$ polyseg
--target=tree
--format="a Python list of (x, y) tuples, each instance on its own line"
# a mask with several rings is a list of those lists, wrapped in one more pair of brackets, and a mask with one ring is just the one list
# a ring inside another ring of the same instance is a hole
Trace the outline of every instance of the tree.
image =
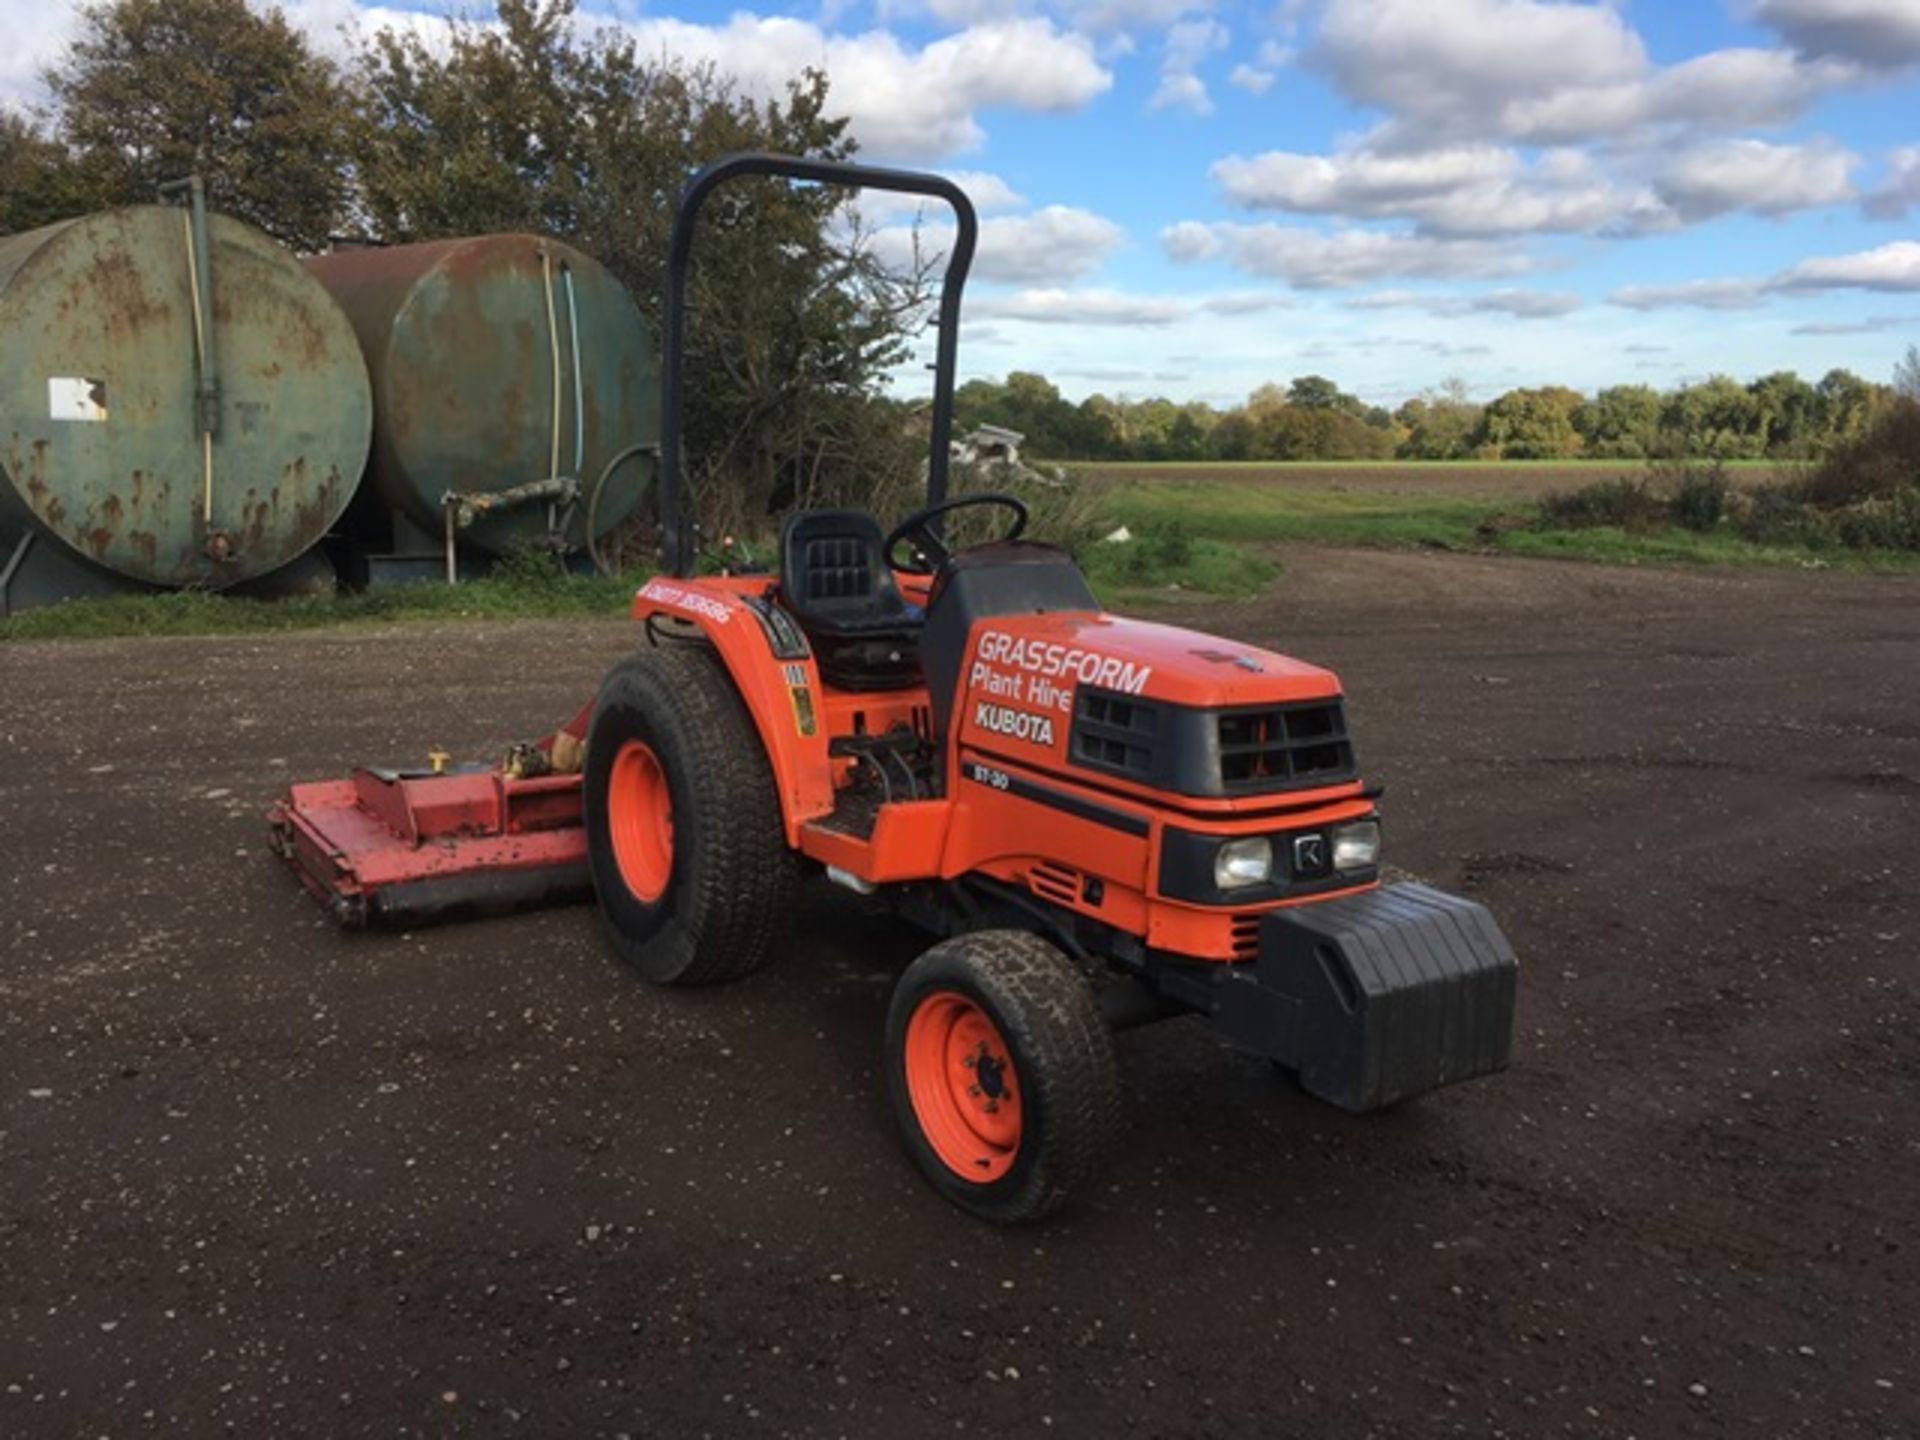
[(11, 111), (0, 110), (0, 235), (27, 231), (75, 213), (77, 209), (66, 193), (72, 182), (64, 151), (32, 121)]
[(1920, 402), (1920, 348), (1910, 344), (1901, 360), (1894, 369), (1892, 384), (1896, 394), (1908, 400)]
[(1816, 385), (1819, 424), (1823, 437), (1829, 440), (1844, 440), (1857, 436), (1866, 424), (1873, 397), (1871, 384), (1847, 369), (1837, 368), (1828, 372)]
[(1661, 418), (1661, 447), (1689, 457), (1750, 458), (1763, 453), (1764, 441), (1760, 427), (1760, 410), (1753, 395), (1736, 381), (1722, 374), (1694, 384), (1680, 387), (1666, 397)]
[(1564, 458), (1580, 454), (1582, 439), (1573, 422), (1585, 399), (1577, 392), (1561, 386), (1514, 389), (1492, 401), (1483, 412), (1480, 442), (1498, 448), (1502, 458), (1525, 459)]
[(1289, 404), (1309, 409), (1329, 409), (1338, 407), (1345, 397), (1336, 383), (1325, 377), (1317, 375), (1295, 377), (1288, 388), (1285, 399)]
[(47, 77), (57, 105), (57, 136), (72, 155), (72, 188), (65, 198), (71, 212), (153, 200), (161, 183), (197, 173), (207, 181), (210, 203), (301, 250), (319, 249), (339, 224), (347, 194), (345, 134), (346, 98), (333, 65), (317, 55), (279, 9), (256, 12), (245, 0), (107, 0), (83, 8), (80, 34), (66, 57)]
[(1471, 455), (1482, 418), (1482, 407), (1473, 403), (1464, 381), (1455, 378), (1444, 382), (1439, 388), (1409, 400), (1401, 406), (1394, 419), (1408, 432), (1398, 452), (1406, 458), (1443, 460), (1465, 458)]
[(1592, 400), (1583, 405), (1575, 416), (1575, 423), (1583, 438), (1586, 454), (1604, 458), (1638, 458), (1651, 454), (1659, 426), (1662, 408), (1661, 396), (1651, 387), (1639, 383), (1602, 388)]
[[(356, 73), (359, 97), (351, 144), (368, 226), (380, 241), (402, 242), (487, 231), (529, 229), (566, 238), (608, 265), (657, 323), (668, 233), (678, 192), (695, 167), (728, 152), (763, 149), (838, 161), (855, 151), (844, 120), (829, 116), (825, 75), (801, 70), (778, 101), (754, 102), (713, 70), (642, 57), (623, 32), (576, 27), (571, 0), (499, 0), (495, 24), (454, 21), (444, 41), (428, 44), (412, 33), (383, 30), (372, 39)], [(876, 397), (885, 374), (907, 356), (906, 339), (922, 314), (921, 270), (898, 277), (876, 262), (859, 231), (836, 226), (848, 195), (838, 189), (745, 178), (716, 193), (703, 211), (690, 288), (686, 404), (689, 467), (711, 526), (759, 526), (771, 510), (825, 496), (898, 509), (900, 496), (880, 493), (914, 481), (908, 434)]]
[(1779, 371), (1757, 378), (1747, 387), (1755, 403), (1757, 425), (1763, 448), (1767, 453), (1784, 456), (1802, 453), (1813, 442), (1818, 416), (1818, 397), (1815, 388), (1792, 371)]

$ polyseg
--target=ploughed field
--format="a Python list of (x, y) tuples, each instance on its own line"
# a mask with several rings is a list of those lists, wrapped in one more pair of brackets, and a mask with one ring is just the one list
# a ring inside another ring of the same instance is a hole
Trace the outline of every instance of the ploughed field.
[[(1069, 468), (1076, 473), (1106, 477), (1118, 484), (1228, 484), (1311, 492), (1352, 489), (1369, 493), (1421, 498), (1437, 496), (1473, 500), (1525, 500), (1610, 479), (1641, 479), (1648, 469), (1644, 460), (1618, 460), (1463, 462), (1400, 461), (1302, 462), (1076, 462)], [(1743, 463), (1728, 467), (1735, 478), (1769, 476), (1771, 466)]]
[(775, 968), (730, 990), (661, 993), (617, 969), (585, 908), (402, 936), (340, 935), (266, 851), (260, 810), (288, 780), (447, 749), (484, 758), (565, 718), (637, 636), (627, 622), (472, 622), (235, 638), (8, 644), (0, 653), (0, 806), (7, 846), (0, 924), (0, 1434), (919, 1434), (959, 1431), (1177, 1436), (1906, 1436), (1920, 1431), (1920, 972), (1920, 581), (1778, 571), (1617, 571), (1498, 557), (1300, 549), (1262, 601), (1176, 611), (1187, 622), (1294, 652), (1340, 671), (1368, 776), (1385, 784), (1390, 860), (1493, 907), (1524, 961), (1514, 1069), (1371, 1118), (1348, 1118), (1301, 1097), (1188, 1021), (1123, 1036), (1130, 1128), (1105, 1187), (1042, 1228), (995, 1232), (938, 1202), (897, 1147), (876, 1067), (887, 985), (919, 942), (840, 892), (816, 891)]

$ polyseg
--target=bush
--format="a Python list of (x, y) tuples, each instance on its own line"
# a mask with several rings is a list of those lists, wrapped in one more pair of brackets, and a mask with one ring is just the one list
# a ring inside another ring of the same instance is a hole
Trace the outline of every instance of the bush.
[(1801, 485), (1801, 499), (1829, 510), (1870, 501), (1887, 501), (1920, 484), (1920, 400), (1899, 395), (1886, 405), (1858, 437), (1837, 445)]
[(1142, 527), (1131, 541), (1115, 543), (1120, 562), (1111, 569), (1116, 579), (1138, 584), (1160, 584), (1190, 565), (1194, 552), (1193, 537), (1185, 525), (1178, 521), (1154, 521)]
[(1920, 550), (1920, 486), (1910, 486), (1884, 499), (1869, 500), (1838, 513), (1834, 522), (1840, 542), (1851, 549)]
[(1539, 501), (1540, 529), (1581, 529), (1611, 527), (1638, 532), (1661, 528), (1669, 519), (1668, 507), (1642, 480), (1608, 479), (1568, 492), (1554, 492)]
[(1776, 483), (1757, 487), (1749, 493), (1735, 520), (1735, 528), (1744, 539), (1759, 545), (1821, 547), (1831, 540), (1817, 511), (1812, 511), (1800, 500), (1796, 483)]
[(1722, 465), (1717, 463), (1705, 468), (1688, 468), (1671, 480), (1670, 509), (1673, 520), (1684, 528), (1697, 532), (1709, 532), (1718, 527), (1727, 514), (1731, 485)]

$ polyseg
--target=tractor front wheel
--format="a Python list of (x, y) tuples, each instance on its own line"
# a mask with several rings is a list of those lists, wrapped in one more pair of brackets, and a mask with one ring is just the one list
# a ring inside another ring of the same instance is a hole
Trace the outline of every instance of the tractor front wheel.
[(895, 989), (887, 1024), (888, 1087), (910, 1154), (937, 1190), (960, 1207), (994, 1222), (1036, 1219), (1059, 1206), (1094, 1177), (1120, 1129), (1120, 1093), (1111, 1036), (1087, 979), (1065, 953), (1038, 935), (1006, 930), (965, 933), (936, 945), (911, 965)]
[(799, 862), (788, 846), (767, 755), (726, 669), (706, 647), (686, 643), (642, 652), (612, 670), (601, 689), (588, 736), (584, 768), (583, 809), (593, 882), (611, 942), (621, 957), (657, 984), (716, 984), (744, 976), (764, 964), (791, 920), (800, 875)]

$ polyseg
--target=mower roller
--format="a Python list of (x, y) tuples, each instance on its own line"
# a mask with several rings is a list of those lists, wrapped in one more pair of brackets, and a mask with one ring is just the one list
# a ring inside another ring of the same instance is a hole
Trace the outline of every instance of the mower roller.
[[(1103, 611), (1069, 553), (1025, 538), (1027, 507), (1013, 495), (946, 493), (960, 294), (975, 244), (976, 216), (961, 189), (936, 176), (768, 155), (719, 160), (689, 181), (675, 219), (665, 280), (661, 484), (662, 572), (634, 595), (640, 642), (573, 722), (496, 770), (358, 771), (349, 781), (295, 786), (270, 817), (282, 852), (343, 922), (413, 924), (593, 893), (616, 955), (662, 986), (734, 981), (767, 963), (790, 932), (799, 888), (819, 876), (882, 901), (937, 939), (895, 986), (885, 1033), (887, 1082), (910, 1156), (939, 1192), (974, 1215), (1006, 1222), (1044, 1215), (1089, 1183), (1121, 1127), (1114, 1030), (1175, 1015), (1197, 1015), (1340, 1109), (1371, 1111), (1508, 1064), (1517, 973), (1513, 951), (1483, 906), (1418, 884), (1381, 884), (1379, 792), (1360, 777), (1337, 676), (1279, 653)], [(806, 510), (784, 520), (777, 573), (695, 574), (696, 534), (682, 493), (681, 394), (687, 272), (697, 214), (715, 186), (747, 174), (919, 194), (947, 201), (958, 219), (940, 302), (926, 505), (884, 533), (872, 515), (853, 509)], [(943, 521), (962, 508), (1000, 516), (998, 539), (950, 547)]]

